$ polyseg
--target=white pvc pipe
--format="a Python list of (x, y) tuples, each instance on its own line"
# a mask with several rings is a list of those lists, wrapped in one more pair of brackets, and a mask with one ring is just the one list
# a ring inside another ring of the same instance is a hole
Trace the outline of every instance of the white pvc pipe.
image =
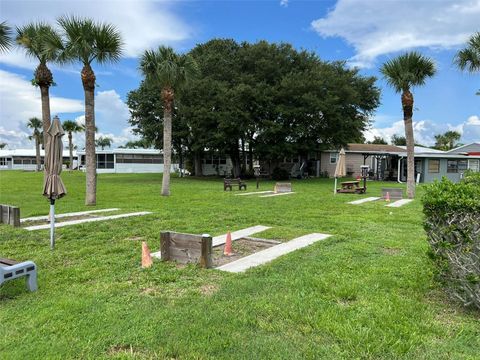
[(50, 244), (51, 250), (53, 250), (55, 246), (55, 237), (54, 239), (55, 233), (55, 207), (54, 203), (50, 205)]
[(403, 158), (404, 157), (400, 157), (398, 161), (398, 165), (397, 178), (397, 182), (402, 184), (403, 183), (400, 179), (401, 175), (401, 161)]

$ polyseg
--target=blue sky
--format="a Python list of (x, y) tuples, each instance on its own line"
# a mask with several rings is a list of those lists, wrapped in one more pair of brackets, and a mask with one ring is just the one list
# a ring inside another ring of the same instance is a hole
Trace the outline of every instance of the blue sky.
[[(460, 72), (451, 62), (455, 54), (475, 31), (480, 31), (480, 0), (398, 1), (365, 0), (311, 1), (282, 0), (244, 1), (184, 1), (82, 0), (76, 1), (2, 0), (0, 4), (0, 21), (6, 21), (12, 25), (21, 25), (31, 21), (45, 20), (54, 24), (56, 17), (65, 14), (75, 14), (113, 23), (119, 28), (125, 39), (125, 56), (119, 64), (94, 67), (97, 76), (96, 103), (96, 117), (99, 134), (112, 137), (116, 147), (133, 138), (127, 121), (129, 114), (125, 102), (127, 92), (137, 87), (141, 78), (138, 72), (138, 56), (146, 49), (167, 43), (182, 53), (212, 38), (233, 38), (239, 41), (267, 40), (273, 42), (290, 42), (296, 47), (313, 51), (325, 60), (346, 60), (350, 66), (359, 66), (362, 74), (377, 76), (382, 93), (381, 104), (372, 120), (372, 128), (365, 134), (368, 139), (377, 134), (386, 138), (404, 132), (399, 95), (385, 84), (378, 72), (379, 65), (404, 51), (415, 49), (434, 59), (439, 73), (422, 88), (415, 89), (414, 127), (417, 141), (431, 146), (434, 134), (453, 129), (462, 132), (462, 142), (480, 141), (480, 97), (474, 94), (480, 87), (480, 74), (473, 75)], [(29, 84), (35, 64), (18, 49), (0, 56), (0, 140), (8, 143), (11, 148), (31, 146), (25, 125), (29, 117), (41, 115), (38, 90)], [(79, 76), (80, 64), (75, 64), (67, 67), (51, 66), (57, 86), (52, 88), (52, 115), (58, 114), (62, 120), (75, 119), (81, 123), (83, 114), (83, 92)], [(84, 143), (81, 135), (75, 139), (78, 144)]]

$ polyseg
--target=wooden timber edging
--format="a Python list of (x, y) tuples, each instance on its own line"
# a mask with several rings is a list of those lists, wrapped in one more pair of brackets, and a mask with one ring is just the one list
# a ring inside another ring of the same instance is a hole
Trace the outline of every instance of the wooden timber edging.
[(161, 232), (161, 260), (168, 261), (176, 261), (183, 264), (192, 263), (196, 263), (205, 268), (212, 268), (212, 238), (209, 234), (198, 235), (179, 233), (167, 231), (169, 232)]
[(15, 227), (19, 227), (20, 225), (20, 208), (18, 207), (0, 204), (0, 223), (3, 223), (11, 225)]

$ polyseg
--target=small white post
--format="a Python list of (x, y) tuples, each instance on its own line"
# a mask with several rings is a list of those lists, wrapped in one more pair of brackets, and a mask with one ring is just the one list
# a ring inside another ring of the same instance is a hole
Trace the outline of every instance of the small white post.
[(55, 204), (54, 206), (55, 200), (52, 199), (51, 201), (50, 208), (50, 244), (51, 250), (53, 250), (55, 246), (55, 237), (54, 239), (55, 233)]
[(335, 196), (337, 192), (337, 177), (335, 177), (334, 193)]

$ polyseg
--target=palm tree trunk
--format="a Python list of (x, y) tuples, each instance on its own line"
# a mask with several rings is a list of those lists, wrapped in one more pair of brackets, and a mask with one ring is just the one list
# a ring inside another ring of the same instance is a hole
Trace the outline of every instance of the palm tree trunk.
[(69, 149), (70, 163), (69, 167), (69, 171), (72, 171), (73, 167), (73, 147), (72, 136), (72, 132), (70, 132), (68, 133)]
[(164, 115), (163, 149), (164, 163), (162, 185), (162, 196), (170, 196), (170, 178), (171, 156), (171, 149), (172, 127), (172, 119), (171, 106), (165, 106)]
[(402, 104), (404, 115), (404, 119), (405, 133), (407, 148), (407, 197), (412, 200), (415, 196), (415, 185), (414, 152), (414, 144), (413, 123), (412, 119), (413, 115), (413, 102), (414, 104), (413, 96), (409, 90), (405, 90), (402, 94)]
[(40, 147), (40, 135), (36, 135), (35, 137), (36, 155), (36, 170), (37, 172), (41, 170), (41, 164)]
[(86, 170), (86, 194), (85, 205), (96, 205), (96, 183), (97, 179), (96, 168), (95, 133), (94, 93), (95, 81), (95, 76), (90, 66), (86, 65), (82, 70), (82, 80), (84, 88), (85, 104), (85, 148)]
[(51, 72), (48, 68), (45, 62), (40, 62), (36, 69), (35, 68), (34, 76), (36, 83), (40, 88), (41, 95), (42, 115), (43, 126), (44, 136), (44, 140), (43, 144), (46, 144), (46, 140), (47, 132), (50, 126), (51, 120), (50, 106), (49, 95), (49, 88), (53, 82), (53, 76)]
[(41, 97), (42, 115), (43, 130), (44, 142), (42, 143), (46, 144), (46, 140), (47, 132), (50, 126), (51, 120), (50, 106), (49, 95), (49, 86), (43, 85), (40, 86)]

